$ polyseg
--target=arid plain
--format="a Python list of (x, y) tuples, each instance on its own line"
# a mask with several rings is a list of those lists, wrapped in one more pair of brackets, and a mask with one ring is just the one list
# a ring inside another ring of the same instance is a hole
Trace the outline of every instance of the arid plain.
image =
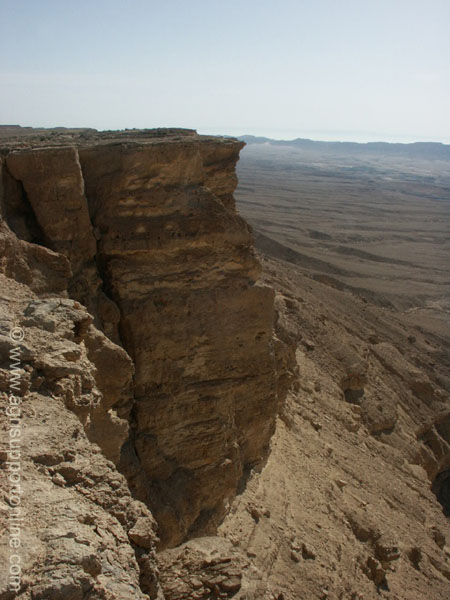
[(388, 153), (383, 149), (367, 150), (362, 144), (346, 150), (319, 144), (311, 149), (265, 143), (250, 143), (243, 149), (238, 167), (239, 185), (236, 196), (240, 211), (254, 227), (259, 248), (272, 255), (298, 265), (315, 278), (342, 289), (352, 290), (376, 304), (396, 310), (413, 323), (420, 322), (434, 331), (449, 335), (450, 293), (450, 160), (441, 152), (437, 157), (425, 148), (408, 157), (408, 145), (394, 153)]

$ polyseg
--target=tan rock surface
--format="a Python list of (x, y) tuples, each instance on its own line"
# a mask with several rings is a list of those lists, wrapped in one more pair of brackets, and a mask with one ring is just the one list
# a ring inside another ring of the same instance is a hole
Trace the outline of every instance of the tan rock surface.
[[(64, 255), (69, 259), (72, 271), (72, 277), (69, 283), (69, 293), (89, 308), (93, 312), (92, 300), (90, 296), (97, 296), (96, 289), (101, 281), (97, 277), (94, 259), (96, 252), (96, 241), (94, 237), (84, 194), (84, 183), (79, 162), (77, 150), (73, 147), (34, 149), (10, 152), (5, 161), (8, 172), (23, 189), (24, 202), (28, 203), (40, 232), (40, 243)], [(7, 219), (12, 225), (16, 217), (7, 201)]]
[[(153, 510), (163, 545), (175, 545), (187, 537), (214, 532), (251, 468), (264, 463), (278, 410), (290, 379), (283, 371), (293, 361), (282, 338), (273, 339), (274, 291), (257, 283), (261, 268), (253, 253), (250, 229), (234, 210), (233, 192), (237, 181), (234, 170), (241, 144), (233, 140), (197, 136), (192, 132), (173, 131), (86, 139), (46, 138), (48, 144), (6, 143), (2, 158), (3, 273), (22, 283), (27, 303), (17, 305), (13, 316), (28, 332), (22, 351), (31, 371), (27, 394), (49, 395), (61, 406), (61, 419), (52, 418), (55, 445), (68, 446), (68, 424), (78, 418), (87, 454), (113, 460), (126, 475), (132, 493)], [(50, 496), (54, 486), (86, 495), (123, 523), (124, 500), (114, 498), (114, 485), (102, 484), (103, 497), (91, 497), (90, 482), (104, 476), (104, 468), (94, 460), (91, 471), (64, 458), (39, 470)], [(118, 570), (136, 555), (140, 568), (141, 590), (156, 594), (155, 573), (152, 555), (155, 537), (145, 508), (142, 517), (125, 523), (124, 554), (118, 558)], [(78, 576), (85, 559), (76, 553), (71, 561), (74, 570), (65, 574), (60, 585), (41, 592), (51, 596), (93, 593), (101, 573), (96, 566), (89, 582)], [(50, 516), (34, 504), (29, 510), (41, 518), (43, 533)], [(39, 576), (30, 562), (25, 589)], [(43, 453), (51, 452), (51, 442), (41, 436)], [(134, 582), (139, 574), (134, 563), (128, 577)], [(121, 585), (126, 576), (116, 575), (113, 584)], [(48, 569), (56, 568), (54, 555), (48, 559)], [(3, 299), (10, 306), (15, 298), (13, 294)], [(67, 502), (78, 503), (77, 496), (67, 496)], [(103, 452), (100, 456), (91, 444), (98, 444)], [(121, 510), (110, 506), (119, 501)]]
[[(3, 411), (1, 423), (1, 467), (2, 489), (0, 521), (2, 525), (0, 598), (66, 599), (93, 598), (143, 600), (157, 593), (157, 572), (154, 555), (156, 525), (148, 508), (132, 498), (125, 479), (105, 457), (98, 446), (90, 442), (85, 433), (92, 427), (91, 421), (101, 409), (104, 397), (96, 383), (96, 366), (90, 359), (86, 340), (94, 335), (89, 324), (92, 319), (81, 305), (72, 300), (61, 298), (38, 298), (25, 286), (1, 275), (2, 302), (0, 314), (0, 376)], [(117, 453), (123, 440), (113, 428), (106, 426)], [(9, 332), (15, 328), (23, 333), (23, 340), (13, 341)], [(139, 540), (132, 534), (137, 523), (141, 532)], [(115, 363), (123, 350), (116, 346)], [(13, 539), (19, 540), (19, 546), (10, 546)], [(111, 343), (103, 336), (106, 347)], [(102, 410), (109, 407), (110, 398)]]
[[(24, 526), (22, 598), (116, 598), (318, 600), (447, 600), (450, 587), (450, 529), (443, 508), (449, 507), (450, 430), (449, 426), (448, 351), (444, 337), (412, 327), (409, 322), (323, 278), (315, 279), (272, 244), (272, 258), (263, 257), (263, 279), (253, 251), (250, 230), (234, 209), (235, 166), (240, 146), (236, 141), (197, 136), (193, 131), (96, 132), (83, 130), (9, 134), (1, 153), (1, 248), (0, 385), (5, 399), (10, 385), (10, 326), (22, 326), (20, 395), (23, 412), (23, 506), (29, 516)], [(70, 204), (79, 231), (70, 229), (61, 196)], [(156, 525), (148, 507), (153, 510), (163, 541), (156, 556)], [(8, 507), (4, 499), (0, 519), (7, 530)], [(2, 580), (0, 600), (13, 597)], [(8, 548), (1, 546), (2, 562), (8, 561)], [(4, 435), (10, 423), (2, 416)]]
[[(234, 211), (233, 194), (237, 181), (234, 171), (241, 143), (231, 139), (220, 140), (187, 133), (182, 134), (105, 139), (100, 143), (78, 140), (77, 146), (53, 146), (10, 151), (5, 160), (8, 176), (14, 179), (24, 202), (28, 203), (39, 227), (41, 242), (69, 258), (73, 274), (68, 287), (70, 296), (85, 304), (94, 316), (96, 325), (125, 348), (135, 365), (131, 431), (121, 467), (126, 473), (135, 494), (151, 507), (159, 523), (162, 542), (173, 546), (189, 534), (214, 531), (246, 470), (264, 459), (274, 427), (277, 402), (277, 378), (272, 336), (274, 316), (272, 290), (255, 284), (261, 270), (253, 252), (249, 227)], [(101, 418), (93, 416), (90, 435), (112, 456), (102, 420), (107, 413), (102, 409)], [(122, 439), (128, 434), (126, 425), (109, 417), (109, 429)], [(6, 197), (7, 215), (13, 223), (13, 211)]]

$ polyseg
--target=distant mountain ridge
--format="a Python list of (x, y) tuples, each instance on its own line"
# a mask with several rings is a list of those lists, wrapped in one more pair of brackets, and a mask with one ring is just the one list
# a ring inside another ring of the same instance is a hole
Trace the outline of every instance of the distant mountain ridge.
[(321, 153), (349, 155), (362, 154), (394, 155), (415, 158), (422, 158), (436, 160), (450, 160), (450, 145), (437, 142), (393, 143), (387, 142), (369, 142), (365, 143), (338, 141), (318, 141), (302, 138), (298, 138), (291, 140), (277, 140), (260, 136), (244, 135), (237, 138), (247, 144), (269, 144), (275, 146), (287, 146), (296, 148), (302, 150)]

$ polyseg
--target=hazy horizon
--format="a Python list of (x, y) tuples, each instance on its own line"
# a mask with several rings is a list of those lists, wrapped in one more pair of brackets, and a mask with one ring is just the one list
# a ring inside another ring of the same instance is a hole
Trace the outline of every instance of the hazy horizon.
[[(304, 139), (316, 141), (368, 143), (372, 142), (399, 143), (408, 144), (420, 142), (428, 142), (449, 145), (450, 139), (447, 141), (425, 138), (418, 139), (410, 136), (389, 136), (389, 134), (382, 136), (372, 133), (363, 133), (359, 134), (352, 132), (346, 134), (342, 132), (325, 132), (297, 131), (287, 130), (283, 131), (265, 130), (237, 129), (233, 132), (229, 128), (225, 131), (219, 128), (200, 128), (184, 126), (181, 128), (193, 129), (202, 135), (230, 136), (238, 138), (249, 135), (256, 137), (264, 137), (276, 141), (292, 141), (298, 139)], [(0, 123), (0, 126), (4, 126), (39, 127), (33, 124), (13, 123)], [(71, 129), (66, 125), (55, 124), (49, 126), (41, 127), (51, 129), (61, 127)], [(142, 129), (159, 128), (158, 124), (150, 127), (143, 126)], [(77, 125), (72, 128), (88, 128), (88, 126), (82, 125)], [(132, 127), (117, 128), (117, 130), (135, 129)], [(91, 127), (100, 131), (114, 130), (114, 128), (109, 129), (100, 129)]]
[(251, 135), (257, 137), (266, 137), (278, 141), (291, 141), (297, 139), (308, 139), (314, 141), (350, 142), (363, 143), (375, 142), (398, 143), (432, 142), (446, 144), (450, 144), (450, 137), (446, 140), (406, 135), (400, 135), (381, 134), (366, 132), (360, 132), (318, 131), (273, 130), (265, 129), (253, 130), (249, 128), (245, 132), (239, 133), (242, 130), (237, 128), (235, 133), (231, 133), (229, 128), (227, 132), (222, 133), (214, 128), (203, 128), (197, 133), (215, 135), (232, 135), (235, 137), (241, 137), (245, 135)]
[(447, 28), (450, 17), (450, 4), (445, 0), (381, 0), (375, 4), (349, 0), (337, 3), (333, 0), (254, 0), (221, 2), (214, 0), (168, 0), (162, 3), (151, 0), (105, 0), (62, 3), (58, 0), (0, 0), (0, 47), (6, 59), (0, 69), (0, 122), (39, 127), (65, 126), (110, 129), (168, 127), (189, 127), (204, 133), (235, 135), (251, 134), (286, 140), (301, 137), (322, 140), (359, 141), (432, 141), (450, 143), (450, 39)]

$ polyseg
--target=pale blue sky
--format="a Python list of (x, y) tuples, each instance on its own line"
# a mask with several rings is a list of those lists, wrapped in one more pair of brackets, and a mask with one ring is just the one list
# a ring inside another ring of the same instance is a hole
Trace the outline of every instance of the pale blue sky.
[(450, 143), (450, 0), (219, 0), (0, 0), (0, 122), (39, 126), (89, 126), (99, 128), (177, 126), (197, 128), (200, 132), (235, 134), (251, 133), (286, 138), (414, 140), (426, 139)]

